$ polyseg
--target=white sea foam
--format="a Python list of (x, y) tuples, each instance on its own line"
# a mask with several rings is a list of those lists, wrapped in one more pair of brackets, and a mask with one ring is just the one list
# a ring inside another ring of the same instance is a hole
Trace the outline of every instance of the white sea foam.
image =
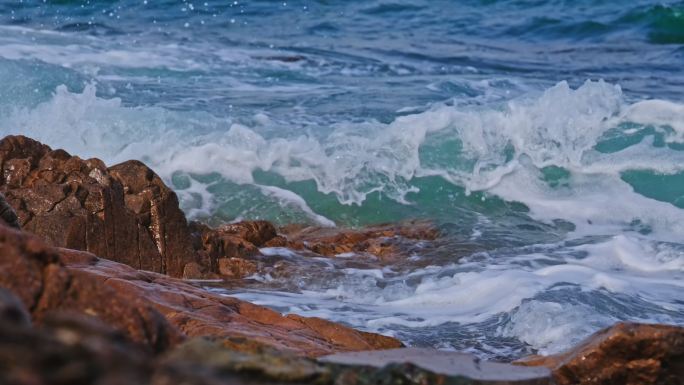
[(668, 141), (673, 142), (680, 142), (684, 141), (684, 121), (682, 118), (684, 115), (684, 105), (669, 101), (659, 100), (648, 100), (633, 104), (627, 108), (621, 116), (622, 120), (628, 121), (645, 125), (653, 125), (657, 127), (668, 127), (674, 130), (674, 135), (668, 135)]

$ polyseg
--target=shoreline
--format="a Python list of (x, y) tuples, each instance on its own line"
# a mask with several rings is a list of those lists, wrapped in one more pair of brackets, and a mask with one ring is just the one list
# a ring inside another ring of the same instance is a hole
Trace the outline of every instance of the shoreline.
[[(160, 365), (154, 357), (173, 355), (181, 349), (196, 349), (234, 355), (217, 371), (241, 378), (251, 378), (233, 366), (245, 357), (280, 355), (297, 362), (287, 375), (304, 367), (312, 368), (305, 377), (297, 377), (294, 382), (304, 383), (350, 375), (341, 372), (367, 373), (369, 379), (387, 370), (411, 383), (411, 368), (386, 366), (394, 361), (382, 361), (377, 369), (351, 365), (352, 369), (319, 369), (320, 363), (304, 358), (343, 352), (396, 348), (402, 344), (393, 338), (359, 331), (322, 319), (288, 315), (235, 299), (215, 295), (180, 280), (240, 280), (269, 264), (256, 258), (261, 247), (285, 247), (325, 256), (349, 253), (369, 253), (376, 256), (379, 264), (403, 258), (401, 242), (436, 239), (440, 231), (427, 221), (374, 226), (356, 230), (290, 226), (280, 229), (265, 221), (248, 221), (212, 228), (197, 222), (187, 222), (176, 196), (150, 168), (135, 160), (108, 167), (98, 159), (83, 160), (64, 151), (52, 149), (29, 138), (13, 136), (0, 140), (0, 159), (4, 175), (0, 189), (17, 212), (23, 232), (0, 227), (6, 259), (0, 286), (14, 294), (6, 294), (2, 306), (33, 320), (39, 329), (23, 321), (14, 326), (40, 340), (52, 321), (45, 321), (64, 312), (70, 313), (79, 345), (90, 321), (111, 332), (120, 333), (131, 346), (123, 349), (140, 349), (148, 365)], [(525, 382), (511, 378), (509, 383), (595, 383), (591, 379), (601, 375), (605, 383), (675, 383), (684, 369), (684, 327), (619, 324), (608, 331), (601, 331), (569, 352), (553, 357), (525, 360), (526, 364), (548, 367), (554, 372)], [(209, 337), (221, 346), (188, 345), (192, 337)], [(438, 373), (417, 369), (433, 380), (455, 377), (453, 373)], [(283, 379), (269, 377), (270, 367), (257, 366), (251, 369), (270, 381)], [(650, 348), (623, 351), (635, 341)], [(101, 345), (111, 347), (112, 342), (98, 330)], [(176, 363), (191, 360), (182, 354)], [(589, 356), (602, 358), (596, 361), (582, 359)], [(45, 246), (38, 237), (55, 247)]]

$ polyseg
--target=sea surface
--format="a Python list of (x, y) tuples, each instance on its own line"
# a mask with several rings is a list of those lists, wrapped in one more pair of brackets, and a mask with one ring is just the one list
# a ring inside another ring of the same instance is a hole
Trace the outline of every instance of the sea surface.
[(146, 162), (175, 189), (188, 216), (214, 225), (244, 219), (350, 227), (418, 218), (432, 220), (442, 228), (443, 237), (412, 252), (417, 268), (340, 269), (337, 258), (311, 261), (283, 248), (262, 251), (301, 262), (301, 276), (286, 282), (267, 276), (253, 277), (259, 285), (220, 291), (288, 312), (323, 317), (364, 329), (396, 336), (409, 345), (475, 352), (481, 357), (508, 360), (532, 353), (555, 353), (597, 330), (621, 320), (684, 325), (684, 1), (552, 0), (376, 0), (356, 1), (4, 0), (0, 2), (0, 135), (24, 134), (82, 157), (98, 157), (111, 164), (134, 158)]

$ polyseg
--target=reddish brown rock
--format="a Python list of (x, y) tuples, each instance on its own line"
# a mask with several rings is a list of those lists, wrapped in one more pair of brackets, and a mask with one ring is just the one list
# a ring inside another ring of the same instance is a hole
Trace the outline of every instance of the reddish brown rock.
[[(452, 368), (454, 360), (445, 357), (444, 352), (428, 351), (419, 356), (426, 362), (448, 363), (451, 374), (444, 374), (444, 369), (438, 366), (436, 371), (401, 361), (388, 362), (386, 366), (378, 365), (377, 360), (364, 360), (359, 363), (334, 363), (331, 359), (323, 362), (268, 349), (253, 353), (248, 353), (232, 350), (214, 341), (199, 338), (188, 341), (160, 355), (153, 355), (129, 343), (118, 333), (92, 317), (68, 316), (52, 317), (38, 327), (5, 319), (0, 313), (0, 384), (25, 385), (123, 384), (176, 385), (281, 385), (285, 384), (346, 385), (402, 384), (409, 385), (440, 384), (544, 385), (548, 383), (538, 376), (524, 378), (525, 368), (514, 368), (471, 360)], [(4, 305), (0, 295), (0, 307)], [(463, 373), (463, 367), (471, 372)]]
[[(140, 269), (164, 273), (177, 277), (182, 276), (185, 265), (196, 261), (189, 228), (184, 214), (180, 209), (176, 194), (150, 169), (142, 163), (137, 161), (128, 161), (108, 168), (109, 173), (122, 184), (125, 204), (129, 211), (135, 213), (138, 237), (145, 241), (138, 245), (146, 245), (150, 254), (160, 254), (161, 270), (148, 258), (140, 254)], [(149, 242), (147, 236), (151, 236), (152, 243)], [(157, 250), (150, 250), (153, 244)]]
[(560, 385), (576, 384), (581, 385), (653, 385), (658, 384), (667, 385), (684, 384), (684, 328), (675, 326), (626, 323), (618, 323), (612, 327), (599, 331), (571, 350), (557, 355), (542, 357), (534, 356), (516, 363), (528, 366), (545, 366), (552, 370), (556, 382)]
[[(234, 349), (251, 351), (264, 347), (269, 347), (301, 355), (316, 356), (335, 351), (368, 350), (401, 346), (400, 342), (392, 338), (361, 332), (327, 321), (283, 315), (272, 310), (233, 298), (216, 295), (179, 280), (153, 273), (136, 271), (127, 266), (93, 257), (91, 260), (69, 259), (68, 270), (97, 277), (105, 285), (132, 299), (139, 298), (163, 314), (166, 319), (189, 337), (208, 336), (218, 339), (225, 345)], [(329, 329), (320, 328), (319, 323), (329, 323)]]
[(62, 259), (67, 257), (84, 259), (92, 256), (81, 252), (65, 251), (64, 257), (35, 237), (0, 225), (0, 286), (14, 293), (29, 310), (34, 320), (40, 323), (50, 314), (57, 312), (73, 312), (96, 317), (126, 334), (129, 339), (156, 351), (161, 351), (183, 339), (182, 333), (173, 326), (150, 304), (143, 299), (118, 292), (108, 285), (103, 285), (100, 278), (82, 271), (67, 269), (63, 264)]
[(98, 159), (83, 160), (62, 150), (54, 150), (34, 140), (21, 136), (8, 136), (0, 141), (0, 166), (1, 170), (0, 191), (4, 192), (8, 201), (16, 210), (22, 227), (57, 246), (89, 251), (108, 259), (119, 261), (134, 267), (181, 277), (186, 264), (196, 262), (197, 256), (193, 249), (189, 229), (174, 192), (164, 185), (158, 176), (140, 162), (130, 161), (108, 168)]
[[(355, 333), (348, 333), (348, 328), (339, 324), (324, 319), (313, 317), (304, 317), (294, 314), (289, 314), (288, 318), (304, 325), (322, 336), (328, 341), (336, 345), (345, 346), (346, 350), (355, 351), (359, 351), (383, 349), (389, 349), (393, 346), (401, 347), (403, 345), (394, 338), (377, 334), (358, 331)], [(368, 346), (373, 347), (368, 350)]]
[(226, 278), (235, 279), (240, 279), (256, 273), (258, 269), (257, 265), (255, 262), (240, 258), (222, 258), (218, 260), (219, 268), (219, 273)]
[(270, 222), (261, 220), (262, 221), (245, 221), (221, 226), (215, 231), (225, 234), (231, 234), (243, 239), (253, 244), (258, 247), (262, 247), (268, 242), (277, 236), (276, 228)]
[(248, 240), (233, 232), (225, 230), (223, 226), (216, 229), (213, 229), (203, 224), (194, 221), (191, 225), (194, 232), (199, 241), (196, 247), (199, 250), (203, 250), (212, 261), (216, 261), (220, 258), (249, 257), (257, 254), (258, 250), (257, 246)]
[(303, 248), (324, 256), (333, 256), (346, 253), (371, 254), (387, 261), (391, 261), (406, 257), (407, 244), (414, 244), (418, 241), (425, 240), (433, 240), (440, 236), (439, 229), (430, 222), (426, 221), (409, 221), (395, 224), (378, 225), (356, 230), (350, 229), (310, 227), (289, 226), (282, 229), (287, 237), (287, 246), (296, 249)]
[(0, 321), (0, 383), (18, 385), (69, 384), (144, 384), (148, 378), (153, 367), (150, 354), (129, 343), (117, 332), (91, 318), (62, 316), (49, 318), (41, 328), (34, 328), (27, 325), (11, 324)]
[(0, 287), (11, 291), (20, 298), (36, 322), (41, 323), (52, 314), (65, 311), (95, 317), (125, 334), (131, 340), (156, 351), (162, 351), (188, 337), (208, 336), (219, 340), (225, 345), (238, 350), (255, 350), (268, 347), (300, 355), (317, 356), (340, 351), (363, 350), (396, 347), (401, 345), (397, 340), (358, 331), (328, 321), (292, 316), (284, 316), (272, 310), (233, 298), (216, 295), (177, 279), (150, 272), (139, 271), (122, 264), (97, 258), (90, 253), (65, 249), (56, 250), (47, 246), (34, 236), (0, 225)]

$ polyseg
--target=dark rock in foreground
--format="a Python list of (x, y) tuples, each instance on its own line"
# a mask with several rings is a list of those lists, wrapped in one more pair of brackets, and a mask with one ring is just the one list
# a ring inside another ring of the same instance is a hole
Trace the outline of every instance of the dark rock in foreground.
[[(18, 323), (4, 315), (0, 317), (0, 383), (5, 384), (30, 385), (53, 384), (143, 384), (152, 368), (149, 353), (126, 340), (122, 335), (96, 319), (65, 314), (52, 316), (44, 320), (44, 327), (34, 328), (28, 323)], [(0, 306), (6, 306), (7, 294), (0, 301)], [(19, 313), (27, 310), (18, 308)]]

